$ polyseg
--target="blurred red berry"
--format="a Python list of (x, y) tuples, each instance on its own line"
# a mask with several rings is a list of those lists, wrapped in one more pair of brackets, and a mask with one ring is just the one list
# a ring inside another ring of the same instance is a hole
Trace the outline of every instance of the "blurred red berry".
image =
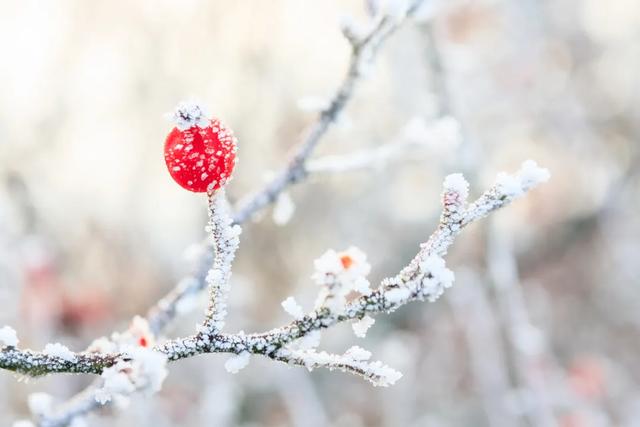
[(569, 383), (575, 393), (580, 396), (587, 399), (599, 399), (605, 395), (606, 383), (606, 376), (605, 369), (601, 360), (594, 356), (582, 356), (573, 360), (569, 368), (568, 377), (569, 375)]
[(173, 179), (182, 187), (192, 192), (212, 192), (223, 186), (231, 176), (235, 165), (236, 155), (236, 140), (231, 130), (227, 128), (217, 119), (209, 119), (202, 108), (194, 104), (180, 104), (173, 116), (177, 126), (170, 132), (165, 141), (164, 154), (167, 167)]

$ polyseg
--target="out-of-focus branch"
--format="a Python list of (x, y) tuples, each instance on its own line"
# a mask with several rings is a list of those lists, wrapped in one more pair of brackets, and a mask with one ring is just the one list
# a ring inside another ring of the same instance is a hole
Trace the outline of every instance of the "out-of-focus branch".
[(381, 169), (385, 167), (390, 163), (394, 161), (399, 161), (407, 158), (416, 150), (424, 144), (414, 141), (403, 141), (396, 143), (389, 143), (372, 149), (360, 151), (344, 155), (332, 155), (310, 160), (306, 168), (307, 173), (312, 174), (332, 174), (371, 169)]
[[(327, 132), (335, 123), (354, 95), (357, 84), (362, 78), (365, 67), (375, 59), (375, 55), (385, 40), (409, 18), (413, 15), (424, 0), (413, 0), (402, 19), (387, 17), (383, 15), (378, 16), (367, 33), (359, 36), (353, 35), (347, 38), (352, 47), (352, 53), (347, 74), (334, 95), (328, 107), (321, 112), (316, 122), (311, 126), (306, 136), (299, 144), (287, 165), (263, 188), (245, 197), (238, 203), (233, 219), (234, 224), (242, 224), (264, 208), (275, 201), (282, 192), (290, 186), (300, 182), (308, 175), (307, 164), (316, 147)], [(158, 333), (175, 317), (176, 309), (180, 302), (191, 295), (200, 291), (206, 286), (206, 276), (213, 260), (213, 251), (210, 245), (204, 245), (203, 252), (192, 275), (184, 279), (153, 307), (149, 310), (148, 319), (152, 331)]]
[(400, 27), (406, 18), (411, 16), (424, 0), (418, 0), (412, 2), (405, 15), (402, 19), (385, 15), (377, 16), (368, 32), (360, 36), (346, 28), (343, 32), (353, 48), (348, 70), (346, 76), (332, 98), (327, 108), (322, 111), (317, 120), (308, 131), (306, 136), (297, 147), (287, 166), (262, 189), (246, 197), (239, 202), (234, 219), (234, 223), (242, 223), (264, 207), (274, 202), (277, 198), (286, 188), (303, 180), (308, 174), (306, 163), (321, 140), (335, 123), (352, 98), (358, 84), (385, 40)]
[[(260, 210), (276, 200), (279, 195), (289, 186), (299, 182), (308, 175), (305, 169), (306, 162), (322, 138), (334, 123), (353, 96), (357, 82), (361, 79), (363, 71), (367, 64), (373, 61), (377, 52), (385, 39), (403, 23), (404, 19), (413, 15), (423, 0), (412, 0), (403, 19), (379, 16), (367, 33), (362, 36), (342, 31), (353, 48), (347, 75), (337, 90), (328, 108), (321, 113), (316, 122), (309, 130), (306, 137), (299, 145), (286, 167), (269, 183), (262, 189), (240, 201), (232, 221), (237, 225), (244, 222)], [(209, 269), (214, 260), (214, 252), (209, 245), (203, 244), (202, 253), (192, 274), (182, 280), (165, 296), (161, 299), (148, 311), (147, 318), (150, 330), (155, 336), (159, 335), (176, 316), (180, 303), (198, 293), (204, 289)], [(88, 413), (96, 407), (90, 388), (78, 394), (59, 409), (56, 418), (52, 418), (47, 426), (65, 426), (75, 417)], [(65, 414), (64, 408), (70, 408)], [(44, 425), (47, 419), (39, 424)]]

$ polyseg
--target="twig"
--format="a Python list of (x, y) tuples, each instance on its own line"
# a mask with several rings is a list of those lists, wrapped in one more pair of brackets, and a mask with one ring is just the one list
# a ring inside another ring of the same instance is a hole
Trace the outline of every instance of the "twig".
[[(300, 144), (286, 167), (268, 184), (261, 190), (241, 201), (232, 220), (236, 224), (242, 224), (253, 215), (274, 201), (289, 186), (299, 182), (308, 175), (304, 165), (322, 138), (335, 122), (352, 97), (357, 83), (367, 62), (373, 61), (375, 55), (386, 38), (401, 25), (403, 20), (391, 21), (382, 17), (363, 38), (347, 37), (353, 48), (347, 75), (337, 90), (328, 108), (321, 113), (316, 122), (310, 129), (306, 137)], [(204, 289), (209, 269), (214, 260), (214, 253), (211, 247), (205, 243), (196, 267), (191, 275), (183, 279), (164, 297), (160, 300), (148, 311), (147, 318), (151, 332), (158, 336), (176, 316), (178, 307), (181, 302)], [(56, 418), (51, 419), (47, 427), (65, 426), (76, 417), (87, 413), (95, 409), (95, 400), (87, 389), (70, 400), (76, 403), (67, 414), (63, 410), (67, 405), (62, 405)], [(423, 0), (415, 0), (407, 11), (407, 17), (411, 16)], [(84, 398), (85, 404), (78, 404)], [(40, 424), (44, 426), (44, 421)]]
[[(251, 334), (236, 334), (214, 333), (204, 330), (185, 338), (170, 340), (156, 346), (155, 351), (165, 354), (171, 362), (205, 353), (249, 353), (299, 365), (299, 354), (290, 355), (280, 350), (311, 332), (328, 328), (342, 322), (361, 319), (365, 316), (391, 312), (412, 301), (428, 299), (434, 302), (454, 278), (441, 274), (445, 269), (434, 260), (445, 254), (464, 227), (507, 205), (522, 194), (548, 178), (548, 172), (542, 169), (533, 169), (530, 163), (526, 163), (516, 176), (500, 176), (498, 182), (466, 209), (467, 184), (459, 174), (446, 177), (443, 198), (443, 212), (437, 229), (422, 246), (418, 253), (408, 265), (395, 276), (383, 280), (377, 289), (350, 302), (340, 314), (324, 306), (282, 327), (261, 333)], [(119, 353), (100, 354), (82, 353), (72, 353), (65, 359), (40, 352), (6, 347), (0, 353), (0, 367), (27, 375), (39, 375), (62, 372), (99, 374), (125, 356)], [(504, 182), (519, 183), (520, 191), (516, 192)], [(345, 369), (357, 372), (357, 366)]]
[[(352, 47), (352, 53), (348, 70), (346, 76), (333, 97), (328, 107), (321, 112), (316, 122), (309, 130), (306, 136), (298, 146), (285, 169), (278, 174), (266, 187), (240, 201), (233, 221), (238, 224), (244, 222), (264, 207), (274, 202), (284, 189), (303, 180), (307, 175), (306, 163), (322, 138), (336, 121), (352, 98), (356, 87), (363, 76), (366, 66), (372, 62), (382, 44), (396, 29), (400, 27), (404, 20), (394, 20), (382, 15), (376, 21), (370, 31), (360, 39), (353, 35), (347, 38)], [(407, 17), (413, 14), (422, 1), (414, 1), (408, 12)]]

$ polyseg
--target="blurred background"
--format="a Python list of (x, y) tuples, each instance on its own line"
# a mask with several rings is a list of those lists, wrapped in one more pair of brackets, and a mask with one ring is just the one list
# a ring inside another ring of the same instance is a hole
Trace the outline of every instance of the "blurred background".
[[(344, 115), (319, 147), (317, 156), (346, 154), (401, 143), (405, 153), (373, 168), (339, 174), (319, 174), (291, 190), (277, 205), (245, 225), (233, 279), (228, 331), (261, 331), (289, 321), (279, 303), (290, 294), (310, 309), (317, 291), (309, 279), (315, 259), (329, 248), (361, 247), (373, 266), (372, 283), (399, 271), (438, 224), (440, 183), (447, 174), (463, 170), (477, 196), (501, 170), (514, 170), (529, 157), (551, 170), (552, 180), (512, 206), (463, 232), (447, 259), (458, 281), (436, 304), (415, 303), (389, 316), (379, 316), (365, 339), (356, 338), (347, 324), (323, 334), (322, 349), (341, 352), (357, 343), (405, 375), (393, 388), (377, 388), (348, 374), (292, 368), (257, 357), (236, 376), (224, 371), (225, 355), (203, 356), (173, 364), (163, 390), (152, 398), (137, 397), (128, 408), (89, 417), (90, 426), (565, 426), (640, 426), (640, 246), (638, 140), (640, 133), (640, 2), (634, 0), (427, 1), (427, 7), (388, 40)], [(40, 348), (49, 341), (60, 341), (74, 349), (85, 348), (94, 338), (126, 327), (133, 314), (142, 313), (191, 269), (190, 248), (204, 236), (206, 197), (181, 190), (168, 176), (161, 149), (171, 125), (162, 116), (181, 100), (196, 96), (239, 137), (239, 162), (228, 192), (233, 201), (262, 185), (280, 166), (344, 76), (351, 51), (339, 28), (344, 16), (367, 23), (367, 8), (361, 0), (293, 1), (116, 0), (0, 1), (0, 324), (14, 325), (25, 347)], [(8, 372), (0, 372), (0, 425), (28, 415), (27, 396), (34, 391), (47, 391), (61, 401), (81, 390), (92, 378), (62, 375), (22, 383)], [(168, 330), (168, 336), (187, 335), (201, 318), (202, 299)]]

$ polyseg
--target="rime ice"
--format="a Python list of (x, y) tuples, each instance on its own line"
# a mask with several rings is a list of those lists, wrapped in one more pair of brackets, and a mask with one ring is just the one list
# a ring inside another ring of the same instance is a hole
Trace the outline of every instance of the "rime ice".
[(213, 237), (216, 254), (213, 266), (208, 273), (206, 279), (209, 289), (209, 305), (204, 326), (207, 331), (214, 332), (219, 331), (224, 325), (224, 320), (226, 316), (226, 303), (230, 287), (231, 269), (232, 263), (235, 258), (235, 253), (239, 245), (239, 236), (242, 230), (238, 225), (233, 225), (224, 189), (211, 197), (209, 207), (209, 221), (206, 229)]
[(284, 310), (294, 318), (299, 319), (304, 316), (304, 312), (302, 308), (296, 301), (293, 297), (289, 297), (284, 300), (281, 304)]
[(43, 353), (50, 356), (57, 357), (66, 361), (73, 362), (76, 360), (76, 356), (65, 346), (59, 343), (49, 343), (44, 347)]
[(242, 369), (248, 365), (250, 358), (250, 352), (243, 352), (239, 354), (234, 356), (233, 356), (226, 361), (225, 365), (225, 369), (229, 372), (233, 374), (238, 373)]
[(314, 261), (315, 271), (312, 278), (322, 289), (316, 302), (316, 307), (324, 306), (337, 313), (342, 311), (346, 303), (346, 297), (352, 290), (366, 295), (370, 292), (369, 284), (365, 277), (370, 271), (371, 267), (366, 258), (366, 254), (357, 248), (352, 246), (345, 251), (337, 252), (332, 249), (328, 250), (319, 258)]
[(469, 184), (461, 173), (454, 173), (456, 174), (451, 174), (446, 177), (443, 184), (445, 191), (449, 191), (457, 193), (464, 199), (468, 198), (469, 190)]
[(149, 394), (159, 391), (167, 373), (166, 367), (167, 359), (166, 355), (152, 350), (140, 347), (134, 347), (127, 350), (128, 361), (121, 360), (111, 367), (105, 369), (101, 375), (104, 381), (102, 387), (95, 392), (95, 398), (97, 402), (104, 404), (116, 398), (126, 398), (135, 391), (143, 391)]
[(16, 331), (12, 328), (8, 326), (3, 326), (5, 327), (0, 328), (0, 346), (16, 347), (19, 342)]
[(205, 107), (192, 101), (183, 101), (178, 104), (175, 110), (171, 115), (171, 117), (179, 130), (183, 131), (195, 126), (202, 128), (208, 127), (210, 120), (208, 119), (209, 113)]
[(375, 322), (373, 318), (369, 316), (364, 316), (363, 318), (356, 322), (352, 324), (352, 328), (356, 336), (360, 338), (365, 338), (368, 330)]

